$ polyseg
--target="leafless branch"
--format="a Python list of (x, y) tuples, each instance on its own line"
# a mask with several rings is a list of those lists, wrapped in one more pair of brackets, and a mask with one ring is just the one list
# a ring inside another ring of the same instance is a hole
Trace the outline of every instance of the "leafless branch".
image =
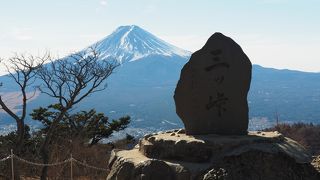
[[(16, 114), (13, 109), (10, 109), (8, 105), (3, 100), (0, 94), (0, 108), (2, 109), (17, 122), (17, 133), (19, 137), (19, 143), (23, 142), (24, 132), (24, 120), (26, 116), (27, 102), (30, 98), (27, 97), (27, 91), (30, 86), (35, 82), (36, 76), (36, 72), (43, 64), (46, 60), (50, 59), (50, 54), (48, 53), (40, 57), (36, 57), (31, 55), (16, 54), (10, 58), (5, 60), (1, 59), (0, 63), (1, 62), (5, 67), (7, 71), (7, 76), (13, 80), (18, 86), (22, 95), (22, 99), (21, 101), (22, 107), (22, 111), (21, 115)], [(7, 84), (1, 83), (0, 86), (4, 86)]]
[(91, 94), (98, 91), (105, 89), (105, 86), (101, 86), (108, 77), (112, 74), (114, 70), (119, 64), (115, 61), (108, 61), (99, 59), (100, 55), (95, 48), (90, 48), (85, 52), (81, 52), (72, 54), (64, 58), (51, 62), (49, 66), (45, 66), (38, 71), (38, 74), (41, 80), (42, 79), (44, 83), (42, 87), (40, 87), (40, 91), (50, 96), (51, 97), (56, 98), (61, 106), (68, 109), (72, 108), (72, 106), (78, 103)]

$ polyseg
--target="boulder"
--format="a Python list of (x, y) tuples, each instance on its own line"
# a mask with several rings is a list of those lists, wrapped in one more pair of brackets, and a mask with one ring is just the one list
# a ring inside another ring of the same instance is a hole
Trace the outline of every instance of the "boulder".
[(170, 131), (147, 135), (141, 139), (138, 145), (133, 150), (114, 150), (109, 162), (110, 173), (106, 179), (126, 179), (130, 180), (141, 179), (151, 180), (156, 179), (181, 180), (196, 179), (194, 180), (211, 179), (259, 179), (263, 180), (276, 179), (308, 179), (312, 180), (320, 177), (315, 168), (310, 164), (311, 158), (303, 147), (291, 139), (285, 137), (281, 134), (277, 132), (260, 132), (262, 131), (249, 132), (247, 136), (238, 136), (234, 135), (230, 136), (214, 135), (187, 135), (181, 130)]
[(176, 106), (176, 112), (183, 122), (186, 130), (186, 134), (208, 134), (243, 135), (247, 133), (248, 123), (248, 109), (247, 96), (250, 86), (252, 65), (249, 59), (238, 44), (231, 39), (220, 33), (214, 33), (209, 39), (202, 49), (193, 53), (190, 59), (185, 65), (181, 71), (181, 75), (175, 90), (174, 98)]

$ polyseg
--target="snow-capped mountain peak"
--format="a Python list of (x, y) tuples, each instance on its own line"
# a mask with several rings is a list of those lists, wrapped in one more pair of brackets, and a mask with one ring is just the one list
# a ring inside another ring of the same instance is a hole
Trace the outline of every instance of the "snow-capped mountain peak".
[(191, 55), (191, 52), (181, 49), (170, 44), (160, 39), (136, 25), (131, 25), (129, 26), (121, 26), (117, 28), (114, 32), (105, 38), (95, 44), (98, 50), (101, 54), (102, 58), (106, 58), (111, 57), (116, 58), (120, 62), (134, 61), (152, 55), (175, 56), (187, 57)]

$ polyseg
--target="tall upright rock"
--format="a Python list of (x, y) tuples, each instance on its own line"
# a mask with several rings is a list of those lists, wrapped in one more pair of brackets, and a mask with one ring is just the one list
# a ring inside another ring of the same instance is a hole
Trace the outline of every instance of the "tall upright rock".
[(187, 134), (227, 134), (242, 135), (247, 133), (248, 123), (248, 109), (247, 96), (250, 86), (252, 65), (249, 59), (236, 42), (220, 33), (215, 33), (209, 39), (202, 49), (192, 54), (191, 58), (181, 71), (181, 76), (176, 88), (174, 97), (176, 105), (176, 112), (182, 120), (185, 126)]
[[(249, 179), (274, 180), (281, 180), (285, 179), (296, 180), (302, 179), (309, 180), (320, 180), (320, 173), (310, 164), (311, 157), (303, 146), (277, 132), (247, 132), (248, 118), (247, 94), (250, 86), (251, 74), (251, 63), (240, 47), (231, 39), (219, 33), (214, 33), (202, 49), (193, 54), (191, 59), (184, 67), (181, 73), (181, 77), (177, 86), (174, 97), (176, 102), (177, 112), (183, 121), (186, 129), (179, 129), (151, 134), (144, 136), (132, 150), (114, 150), (109, 160), (109, 166), (110, 172), (107, 178), (109, 180), (127, 179), (134, 180), (142, 179), (147, 180), (197, 180), (230, 179), (245, 180)], [(225, 134), (233, 134), (227, 137)]]

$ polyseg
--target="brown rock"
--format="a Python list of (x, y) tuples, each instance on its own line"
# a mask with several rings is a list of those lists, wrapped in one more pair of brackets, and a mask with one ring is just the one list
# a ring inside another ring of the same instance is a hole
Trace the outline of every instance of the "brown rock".
[(227, 175), (226, 170), (225, 170), (221, 168), (217, 169), (212, 169), (210, 170), (204, 175), (203, 180), (225, 180)]
[(131, 150), (117, 151), (114, 150), (112, 154), (111, 160), (109, 162), (109, 167), (111, 170), (107, 177), (107, 180), (142, 180), (140, 179), (147, 180), (186, 180), (191, 179), (191, 173), (186, 168), (181, 165), (177, 164), (169, 163), (163, 160), (151, 159), (144, 156), (136, 149)]
[[(130, 161), (124, 159), (124, 160), (115, 159), (115, 162), (111, 165), (109, 165), (111, 169), (111, 170), (108, 175), (108, 179), (110, 180), (125, 179), (133, 179), (134, 171), (134, 164)], [(119, 157), (114, 157), (117, 158)]]
[(255, 150), (274, 154), (283, 153), (289, 156), (299, 163), (311, 162), (311, 158), (304, 148), (299, 144), (291, 139), (285, 137), (280, 133), (276, 131), (272, 132), (259, 132), (253, 131), (244, 136), (240, 135), (226, 136), (212, 134), (210, 135), (193, 135), (179, 134), (180, 137), (171, 135), (171, 133), (159, 133), (155, 135), (146, 136), (139, 141), (139, 152), (148, 158), (172, 160), (182, 160), (188, 162), (204, 162), (217, 161), (223, 159), (224, 157), (238, 155), (248, 151)]
[(138, 180), (138, 179), (145, 180), (174, 180), (175, 178), (175, 174), (169, 165), (162, 161), (151, 159), (153, 160), (149, 160), (142, 162), (136, 166), (135, 171), (134, 178)]
[(234, 42), (231, 38), (227, 37), (220, 33), (215, 33), (209, 39), (203, 48), (192, 54), (191, 58), (181, 71), (181, 76), (176, 88), (174, 97), (176, 105), (176, 112), (184, 123), (187, 134), (227, 134), (242, 135), (247, 133), (248, 123), (248, 113), (247, 94), (249, 90), (251, 78), (251, 70), (252, 66), (250, 61), (238, 44)]
[[(277, 132), (251, 132), (246, 136), (196, 135), (192, 136), (180, 133), (180, 137), (170, 135), (173, 131), (148, 135), (141, 139), (138, 146), (132, 150), (113, 151), (109, 164), (111, 171), (106, 179), (126, 179), (130, 180), (147, 179), (160, 179), (189, 180), (193, 179), (198, 180), (223, 180), (243, 179), (280, 180), (284, 179), (297, 180), (303, 179), (310, 180), (315, 180), (319, 179), (319, 173), (314, 166), (310, 163), (311, 159), (304, 148), (296, 142), (288, 138)], [(211, 153), (209, 157), (207, 153)]]

